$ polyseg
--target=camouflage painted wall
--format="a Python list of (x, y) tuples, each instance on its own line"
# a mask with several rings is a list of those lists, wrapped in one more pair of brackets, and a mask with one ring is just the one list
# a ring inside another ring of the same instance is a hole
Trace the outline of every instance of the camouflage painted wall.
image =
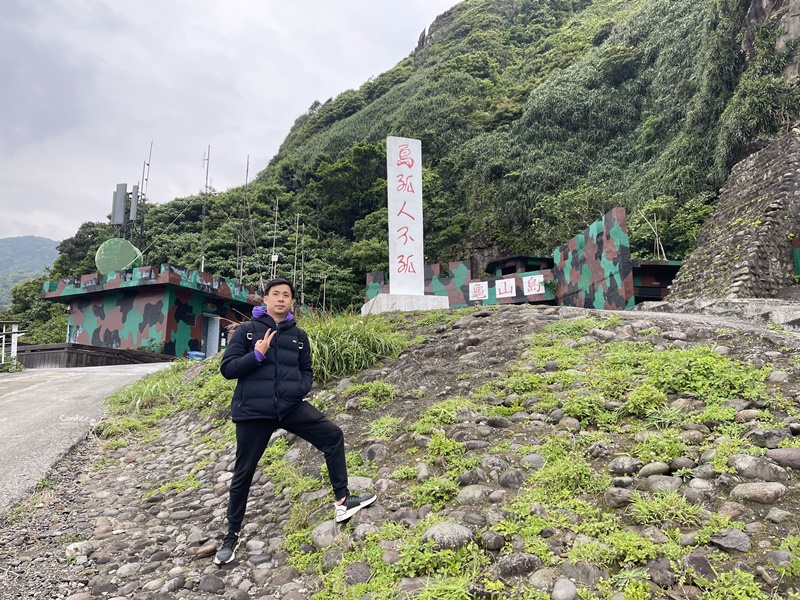
[[(471, 261), (466, 260), (449, 263), (448, 273), (442, 274), (440, 265), (425, 265), (425, 295), (448, 296), (451, 308), (479, 305), (507, 304), (527, 302), (548, 302), (554, 299), (552, 291), (545, 287), (541, 293), (524, 294), (523, 277), (531, 275), (543, 275), (545, 279), (549, 278), (549, 271), (523, 273), (475, 280), (471, 276)], [(367, 273), (367, 301), (380, 293), (389, 293), (388, 281), (384, 272)], [(477, 282), (488, 282), (487, 298), (483, 299), (470, 300), (470, 285)], [(514, 287), (514, 296), (497, 298), (497, 288), (508, 279)]]
[(188, 351), (200, 351), (203, 335), (204, 314), (218, 316), (227, 321), (240, 321), (242, 315), (250, 313), (251, 307), (259, 303), (253, 289), (226, 279), (171, 265), (162, 265), (158, 274), (150, 267), (114, 272), (105, 277), (100, 274), (85, 275), (78, 280), (60, 280), (56, 282), (45, 282), (40, 297), (70, 304), (69, 341), (103, 347), (128, 349), (143, 348), (183, 357)]
[[(634, 303), (634, 288), (625, 210), (621, 208), (615, 208), (565, 245), (554, 250), (554, 268), (479, 279), (472, 279), (470, 260), (450, 263), (447, 275), (442, 275), (439, 265), (425, 265), (425, 294), (448, 297), (451, 307), (516, 303), (556, 303), (564, 305), (616, 310), (630, 308)], [(388, 282), (385, 272), (367, 273), (366, 300), (370, 300), (380, 293), (389, 293)], [(545, 283), (542, 293), (532, 293), (524, 287), (527, 277), (541, 275)], [(470, 286), (479, 283), (488, 283), (486, 299), (470, 300)], [(498, 298), (498, 291), (508, 285), (507, 280), (515, 287), (513, 296)]]
[(560, 305), (609, 310), (623, 310), (634, 305), (634, 288), (625, 210), (621, 208), (615, 208), (604, 216), (602, 220), (592, 223), (582, 233), (554, 251), (554, 279), (556, 283), (556, 296)]

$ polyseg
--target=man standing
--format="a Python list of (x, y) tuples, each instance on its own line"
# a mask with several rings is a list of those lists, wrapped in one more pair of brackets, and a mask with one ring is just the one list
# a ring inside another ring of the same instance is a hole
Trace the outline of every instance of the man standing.
[(289, 280), (277, 278), (267, 284), (265, 294), (266, 307), (254, 307), (251, 331), (241, 325), (235, 330), (222, 358), (220, 370), (225, 379), (238, 379), (232, 400), (232, 419), (236, 426), (236, 458), (227, 511), (228, 532), (214, 560), (217, 565), (233, 561), (240, 542), (239, 535), (246, 508), (249, 491), (256, 468), (274, 430), (282, 428), (306, 440), (324, 454), (335, 499), (335, 522), (342, 522), (353, 516), (360, 509), (373, 503), (377, 499), (374, 494), (359, 497), (348, 494), (343, 431), (303, 398), (312, 387), (312, 357), (306, 333), (297, 326), (290, 311), (294, 301), (295, 290)]

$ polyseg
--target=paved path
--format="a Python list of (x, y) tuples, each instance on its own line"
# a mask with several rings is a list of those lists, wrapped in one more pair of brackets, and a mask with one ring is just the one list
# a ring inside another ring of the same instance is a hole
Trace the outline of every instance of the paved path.
[(169, 362), (131, 365), (61, 369), (32, 369), (17, 373), (0, 373), (0, 514), (4, 513), (11, 504), (26, 497), (46, 475), (57, 461), (77, 443), (86, 437), (91, 428), (103, 415), (102, 401), (125, 384), (136, 381), (153, 372), (166, 367)]

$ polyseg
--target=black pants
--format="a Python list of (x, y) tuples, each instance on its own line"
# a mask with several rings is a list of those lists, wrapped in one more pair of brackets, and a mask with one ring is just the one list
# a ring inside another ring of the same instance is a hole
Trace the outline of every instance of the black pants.
[(244, 517), (250, 488), (255, 471), (273, 433), (277, 428), (282, 428), (307, 441), (324, 454), (332, 487), (337, 500), (348, 495), (344, 438), (342, 430), (308, 402), (303, 401), (298, 406), (282, 419), (262, 419), (236, 422), (236, 435), (237, 443), (234, 473), (231, 483), (227, 515), (229, 531), (239, 532)]

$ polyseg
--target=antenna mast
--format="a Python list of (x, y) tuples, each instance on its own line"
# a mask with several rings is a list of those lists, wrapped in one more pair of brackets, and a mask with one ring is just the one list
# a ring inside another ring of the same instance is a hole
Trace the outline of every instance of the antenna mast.
[(143, 163), (143, 168), (141, 184), (141, 197), (140, 212), (141, 216), (139, 236), (139, 245), (144, 246), (144, 223), (145, 217), (144, 210), (147, 194), (147, 188), (149, 180), (149, 174), (154, 140), (151, 141), (147, 162)]
[(244, 192), (244, 202), (240, 214), (240, 225), (237, 238), (237, 267), (238, 283), (242, 284), (243, 276), (243, 264), (242, 241), (243, 234), (245, 209), (248, 205), (248, 200), (247, 196), (248, 192), (249, 174), (249, 155), (247, 155), (246, 166), (246, 174)]
[(293, 276), (292, 280), (293, 286), (296, 286), (297, 259), (298, 255), (299, 231), (299, 212), (296, 216), (296, 229), (295, 236), (296, 240), (295, 249), (293, 271)]
[(202, 216), (201, 252), (200, 263), (200, 271), (204, 272), (204, 258), (205, 236), (205, 222), (208, 191), (208, 181), (210, 158), (210, 145), (208, 145), (207, 155), (204, 157), (203, 161), (206, 167), (205, 183)]
[(277, 235), (278, 213), (278, 197), (277, 194), (275, 198), (274, 213), (273, 245), (271, 258), (270, 279), (274, 279), (277, 274), (277, 268), (278, 256), (276, 253), (276, 239)]

